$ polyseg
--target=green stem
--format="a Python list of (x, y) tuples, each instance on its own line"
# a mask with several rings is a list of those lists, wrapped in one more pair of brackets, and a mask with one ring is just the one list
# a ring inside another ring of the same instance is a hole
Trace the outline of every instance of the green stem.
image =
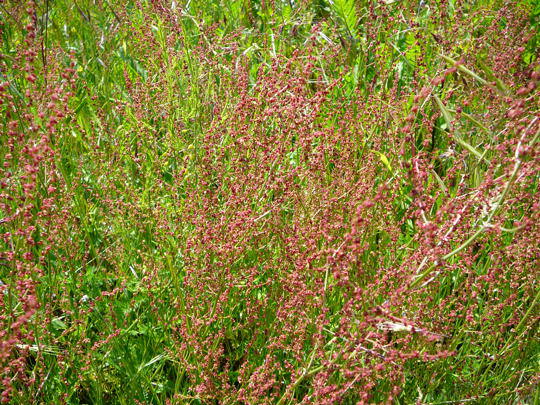
[(276, 405), (282, 405), (285, 401), (288, 393), (293, 393), (296, 388), (304, 379), (309, 377), (317, 373), (325, 367), (321, 365), (313, 369), (308, 372), (303, 373), (294, 383), (290, 388), (286, 390), (286, 391), (277, 403)]

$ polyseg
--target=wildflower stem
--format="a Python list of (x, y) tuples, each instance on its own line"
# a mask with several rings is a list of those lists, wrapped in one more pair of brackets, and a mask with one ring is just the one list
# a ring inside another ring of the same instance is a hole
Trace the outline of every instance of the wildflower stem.
[[(514, 167), (509, 179), (483, 224), (478, 230), (457, 248), (442, 257), (443, 260), (447, 260), (464, 250), (469, 246), (484, 232), (491, 227), (490, 222), (502, 205), (507, 196), (509, 191), (517, 176), (517, 174), (522, 164), (522, 161), (519, 157), (520, 150), (522, 141), (527, 132), (525, 130), (522, 138), (516, 148), (515, 158), (516, 160)], [(431, 273), (436, 266), (436, 263), (433, 263), (422, 273), (415, 278), (411, 283), (409, 287), (412, 289), (416, 287), (427, 275)], [(540, 133), (539, 129), (529, 144), (531, 146), (535, 144)], [(530, 124), (529, 127), (538, 119), (534, 118)]]

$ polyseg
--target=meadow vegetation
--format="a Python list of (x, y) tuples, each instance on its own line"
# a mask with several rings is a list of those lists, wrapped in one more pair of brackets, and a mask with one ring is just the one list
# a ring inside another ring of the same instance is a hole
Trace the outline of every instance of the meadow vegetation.
[(540, 4), (533, 0), (2, 0), (0, 4), (0, 394), (2, 403), (25, 404), (458, 404), (540, 404), (539, 282), (540, 234), (539, 152)]

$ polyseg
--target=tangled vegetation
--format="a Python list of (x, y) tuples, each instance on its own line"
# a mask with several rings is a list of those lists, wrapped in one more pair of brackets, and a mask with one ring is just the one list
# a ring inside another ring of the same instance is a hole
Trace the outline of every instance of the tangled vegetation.
[(540, 254), (540, 126), (539, 3), (533, 0), (4, 0), (0, 2), (0, 395), (2, 403), (25, 404), (450, 404), (535, 404), (540, 402), (539, 284)]

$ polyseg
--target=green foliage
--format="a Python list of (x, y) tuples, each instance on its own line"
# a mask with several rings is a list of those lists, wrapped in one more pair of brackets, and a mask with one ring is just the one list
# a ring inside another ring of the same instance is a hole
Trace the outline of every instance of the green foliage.
[(332, 10), (339, 18), (344, 27), (346, 32), (351, 40), (356, 39), (357, 35), (357, 27), (358, 21), (355, 3), (355, 0), (328, 0)]

